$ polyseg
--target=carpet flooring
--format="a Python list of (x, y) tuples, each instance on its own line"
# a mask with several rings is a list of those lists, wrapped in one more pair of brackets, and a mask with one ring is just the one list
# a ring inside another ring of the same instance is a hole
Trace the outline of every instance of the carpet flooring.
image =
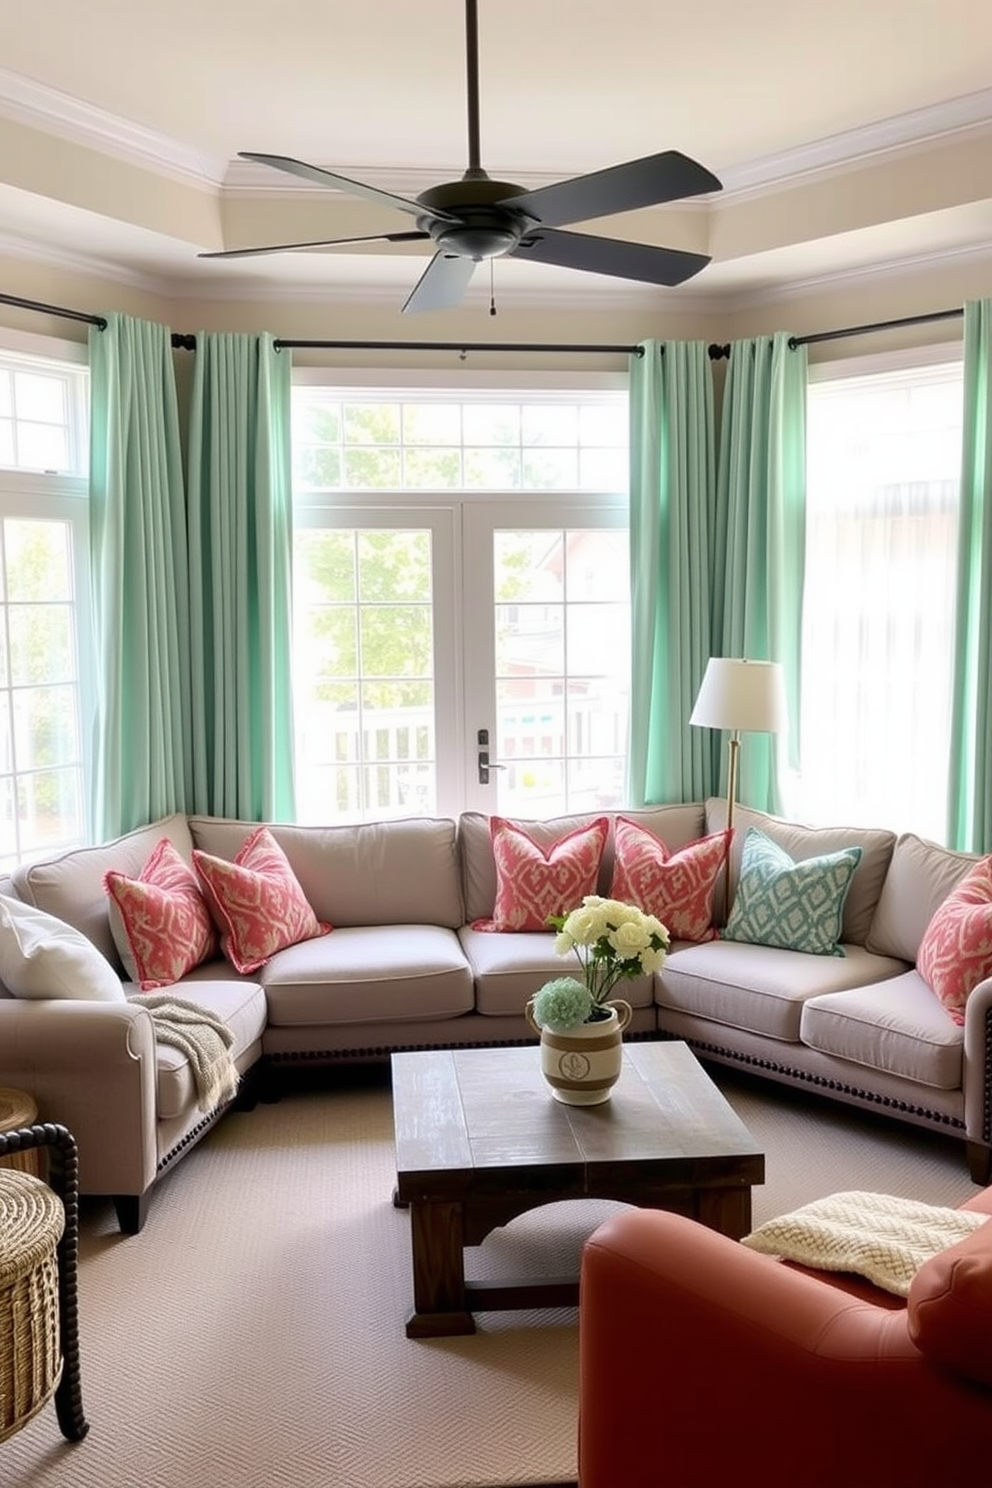
[[(254, 1110), (230, 1114), (159, 1187), (141, 1235), (121, 1237), (108, 1202), (84, 1204), (80, 1272), (83, 1398), (91, 1429), (83, 1443), (67, 1444), (58, 1432), (53, 1405), (0, 1448), (0, 1482), (7, 1488), (498, 1488), (575, 1481), (577, 1318), (574, 1310), (482, 1314), (474, 1337), (411, 1341), (403, 1325), (412, 1304), (408, 1215), (390, 1204), (394, 1173), (390, 1100), (385, 1072), (335, 1074)], [(767, 1153), (767, 1182), (754, 1193), (754, 1223), (840, 1188), (868, 1188), (954, 1205), (973, 1192), (960, 1143), (716, 1071), (715, 1078)], [(553, 1275), (576, 1264), (584, 1237), (614, 1206), (569, 1202), (524, 1215), (469, 1254), (468, 1270), (479, 1277), (520, 1271), (522, 1264)]]

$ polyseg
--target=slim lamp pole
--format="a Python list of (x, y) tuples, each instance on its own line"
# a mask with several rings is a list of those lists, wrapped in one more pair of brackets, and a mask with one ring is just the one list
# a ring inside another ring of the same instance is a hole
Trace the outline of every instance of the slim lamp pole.
[[(726, 824), (729, 831), (733, 830), (735, 806), (737, 796), (740, 743), (740, 729), (733, 729), (728, 741), (727, 819)], [(729, 914), (732, 897), (731, 872), (731, 846), (732, 838), (728, 836), (724, 884), (723, 922), (726, 924)]]

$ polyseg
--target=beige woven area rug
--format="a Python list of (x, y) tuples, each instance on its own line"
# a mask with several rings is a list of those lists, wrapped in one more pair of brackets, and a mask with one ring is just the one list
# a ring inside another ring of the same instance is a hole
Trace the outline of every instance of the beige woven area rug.
[[(574, 1310), (480, 1315), (477, 1335), (447, 1340), (407, 1341), (403, 1325), (411, 1304), (408, 1216), (392, 1207), (393, 1156), (390, 1100), (384, 1075), (351, 1075), (227, 1117), (161, 1185), (142, 1234), (121, 1238), (107, 1203), (84, 1209), (81, 1272), (83, 1397), (91, 1433), (78, 1445), (63, 1442), (52, 1406), (0, 1448), (0, 1483), (6, 1488), (471, 1488), (574, 1481), (576, 1473), (577, 1321)], [(960, 1144), (721, 1074), (716, 1077), (767, 1153), (767, 1183), (755, 1192), (754, 1223), (836, 1190), (865, 1188), (954, 1205), (973, 1192)], [(577, 1259), (583, 1237), (611, 1207), (571, 1203), (523, 1216), (472, 1254), (470, 1269), (479, 1275), (520, 1270), (522, 1263), (557, 1274)]]

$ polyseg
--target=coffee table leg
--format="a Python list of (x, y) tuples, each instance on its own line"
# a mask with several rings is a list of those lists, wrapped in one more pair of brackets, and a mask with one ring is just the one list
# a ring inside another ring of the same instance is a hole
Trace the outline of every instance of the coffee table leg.
[(750, 1232), (752, 1224), (752, 1202), (750, 1186), (738, 1189), (704, 1189), (699, 1195), (699, 1204), (696, 1218), (702, 1223), (733, 1239), (739, 1239)]
[(437, 1337), (475, 1333), (475, 1321), (466, 1308), (464, 1266), (464, 1227), (462, 1206), (457, 1203), (435, 1203), (412, 1200), (410, 1207), (415, 1310), (406, 1323), (406, 1335), (411, 1338)]

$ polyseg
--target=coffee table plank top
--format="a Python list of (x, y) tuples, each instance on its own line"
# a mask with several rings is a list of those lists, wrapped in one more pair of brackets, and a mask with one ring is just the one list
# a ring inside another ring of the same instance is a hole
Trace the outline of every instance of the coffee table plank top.
[(393, 1055), (393, 1097), (396, 1127), (398, 1166), (405, 1169), (461, 1169), (472, 1166), (472, 1150), (463, 1115), (457, 1072), (449, 1050), (427, 1059), (410, 1055)]
[(695, 1160), (705, 1161), (714, 1172), (723, 1157), (734, 1163), (754, 1158), (752, 1182), (763, 1182), (763, 1160), (750, 1133), (684, 1044), (668, 1041), (625, 1044), (622, 1072), (609, 1101), (600, 1106), (571, 1107), (554, 1100), (541, 1072), (538, 1048), (462, 1049), (393, 1055), (393, 1092), (398, 1177), (402, 1188), (404, 1175), (457, 1173), (504, 1175), (536, 1165), (555, 1169), (560, 1179), (577, 1178), (585, 1171), (637, 1162), (645, 1176), (655, 1164), (673, 1176), (681, 1168), (690, 1173)]

